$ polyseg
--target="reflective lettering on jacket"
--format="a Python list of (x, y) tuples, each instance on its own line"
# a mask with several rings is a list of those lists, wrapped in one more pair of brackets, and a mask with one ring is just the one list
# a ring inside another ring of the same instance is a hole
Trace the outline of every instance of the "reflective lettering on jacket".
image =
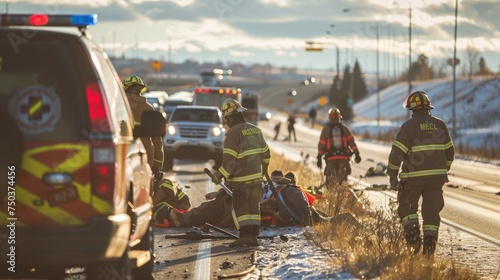
[[(387, 172), (389, 176), (397, 176), (398, 174), (401, 179), (405, 179), (433, 177), (442, 177), (447, 178), (447, 173), (450, 168), (454, 158), (454, 146), (447, 127), (444, 122), (440, 119), (430, 115), (425, 111), (415, 111), (411, 119), (405, 122), (398, 132), (396, 138), (393, 143), (389, 157), (388, 170)], [(402, 171), (399, 172), (402, 163)]]
[(223, 154), (223, 163), (219, 170), (221, 173), (232, 186), (240, 186), (262, 184), (262, 164), (269, 164), (270, 156), (270, 151), (260, 129), (254, 125), (249, 123), (241, 123), (229, 129), (225, 134)]

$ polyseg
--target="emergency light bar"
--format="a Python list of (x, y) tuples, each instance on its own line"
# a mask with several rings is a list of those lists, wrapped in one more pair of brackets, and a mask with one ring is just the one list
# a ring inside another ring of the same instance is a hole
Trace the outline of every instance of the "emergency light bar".
[(95, 14), (64, 15), (33, 14), (32, 14), (0, 14), (0, 26), (66, 26), (85, 27), (89, 25), (95, 25), (97, 22), (97, 15)]
[(195, 90), (196, 93), (200, 94), (217, 93), (223, 95), (221, 94), (226, 94), (231, 95), (229, 94), (235, 95), (239, 93), (241, 93), (241, 89), (231, 88), (203, 88), (199, 87), (195, 89)]

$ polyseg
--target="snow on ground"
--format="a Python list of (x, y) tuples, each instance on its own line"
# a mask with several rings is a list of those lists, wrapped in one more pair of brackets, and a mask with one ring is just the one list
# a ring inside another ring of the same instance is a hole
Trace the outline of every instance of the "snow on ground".
[[(331, 279), (353, 279), (352, 275), (338, 267), (334, 267), (331, 261), (332, 258), (345, 252), (339, 252), (333, 248), (327, 251), (322, 250), (306, 238), (307, 234), (312, 234), (312, 228), (289, 227), (280, 229), (275, 228), (261, 230), (261, 236), (276, 236), (273, 240), (259, 239), (260, 245), (257, 254), (256, 269), (249, 279), (306, 279), (310, 280)], [(459, 231), (448, 221), (443, 221), (440, 230), (440, 235), (436, 254), (449, 259), (456, 265), (468, 266), (485, 279), (494, 279), (500, 268), (500, 248), (496, 245), (478, 238), (472, 234)], [(269, 140), (268, 144), (272, 150), (280, 154), (284, 154), (292, 160), (300, 161), (302, 158), (298, 151), (289, 148), (280, 142)], [(391, 198), (383, 192), (373, 191), (364, 192), (376, 207), (387, 207)], [(301, 120), (296, 125), (296, 130), (314, 130)], [(278, 236), (287, 236), (288, 241), (282, 241)], [(286, 118), (279, 116), (274, 116), (283, 122)], [(403, 108), (399, 107), (403, 112)]]

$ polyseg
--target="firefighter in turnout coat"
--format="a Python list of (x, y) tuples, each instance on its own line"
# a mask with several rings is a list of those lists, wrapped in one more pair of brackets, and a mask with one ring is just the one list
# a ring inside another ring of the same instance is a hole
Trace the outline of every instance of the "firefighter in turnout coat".
[(418, 253), (421, 246), (421, 241), (419, 219), (417, 212), (419, 198), (422, 197), (423, 237), (424, 235), (423, 254), (432, 255), (435, 250), (440, 222), (440, 212), (444, 206), (442, 187), (448, 180), (447, 174), (454, 158), (454, 146), (447, 127), (442, 120), (431, 115), (430, 110), (434, 109), (427, 95), (421, 91), (415, 91), (408, 96), (403, 106), (413, 112), (412, 117), (403, 124), (399, 130), (393, 143), (389, 158), (387, 175), (389, 175), (391, 187), (398, 191), (398, 212), (409, 248)]
[(214, 183), (219, 184), (224, 177), (226, 184), (233, 192), (233, 196), (232, 203), (234, 211), (235, 224), (240, 234), (239, 239), (229, 244), (230, 247), (241, 246), (258, 246), (257, 236), (260, 229), (260, 213), (259, 204), (262, 193), (263, 174), (267, 174), (267, 171), (270, 159), (270, 152), (266, 142), (260, 129), (254, 125), (246, 121), (242, 113), (246, 110), (239, 102), (233, 99), (228, 99), (224, 101), (222, 108), (222, 113), (229, 127), (225, 134), (222, 165), (215, 174)]
[[(147, 102), (145, 97), (140, 95), (147, 90), (147, 88), (143, 80), (137, 75), (132, 75), (125, 78), (123, 85), (130, 106), (134, 117), (134, 125), (140, 125), (143, 112), (148, 111), (154, 111), (154, 108)], [(160, 171), (163, 169), (163, 146), (161, 137), (141, 137), (140, 139), (144, 146), (148, 157), (148, 162), (157, 180), (161, 179)]]
[(322, 169), (322, 158), (324, 157), (326, 163), (326, 167), (323, 174), (326, 176), (326, 185), (328, 186), (335, 183), (340, 184), (344, 181), (347, 181), (347, 176), (352, 173), (349, 161), (350, 155), (355, 154), (355, 162), (358, 163), (362, 160), (353, 135), (347, 126), (341, 121), (342, 117), (339, 109), (335, 108), (329, 109), (329, 121), (324, 127), (321, 132), (318, 147), (317, 164), (318, 168)]

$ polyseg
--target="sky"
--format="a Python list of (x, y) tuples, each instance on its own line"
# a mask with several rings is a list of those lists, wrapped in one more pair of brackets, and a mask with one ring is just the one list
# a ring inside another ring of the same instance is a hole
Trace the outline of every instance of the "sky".
[[(382, 71), (400, 72), (408, 67), (409, 27), (409, 4), (408, 0), (198, 0), (4, 0), (0, 2), (0, 12), (19, 13), (94, 13), (98, 15), (98, 25), (89, 28), (94, 40), (103, 46), (109, 55), (124, 55), (129, 58), (156, 59), (178, 63), (191, 59), (203, 62), (246, 63), (261, 63), (305, 69), (336, 70), (337, 56), (341, 68), (348, 63), (352, 65), (357, 58), (364, 72), (374, 72), (377, 68), (377, 48), (379, 52), (378, 68)], [(500, 8), (497, 0), (458, 0), (458, 10), (457, 57), (461, 58), (461, 65), (468, 65), (467, 49), (485, 58), (488, 67), (494, 71), (500, 71)], [(431, 63), (442, 64), (449, 58), (453, 57), (455, 10), (455, 0), (412, 0), (411, 5), (412, 41), (412, 59), (423, 53), (429, 57)], [(316, 42), (314, 46), (324, 48), (321, 52), (305, 51), (307, 41)]]

